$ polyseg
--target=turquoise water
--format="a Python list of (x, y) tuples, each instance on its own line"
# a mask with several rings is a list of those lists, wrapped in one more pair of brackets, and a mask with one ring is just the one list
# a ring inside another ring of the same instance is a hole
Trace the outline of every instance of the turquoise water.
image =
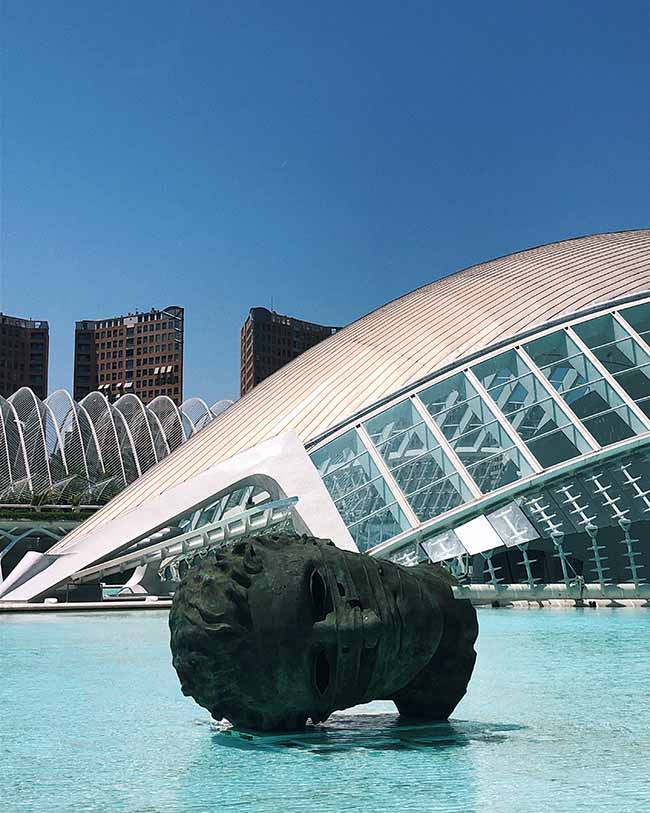
[(181, 695), (170, 661), (166, 612), (8, 616), (0, 618), (1, 683), (0, 750), (2, 756), (1, 811), (140, 811), (144, 812), (241, 810), (248, 813), (432, 811), (513, 811), (527, 813), (578, 811), (630, 813), (650, 810), (650, 610), (481, 610), (477, 667), (468, 692), (450, 724), (409, 729), (398, 726), (390, 704), (377, 704), (333, 717), (325, 731), (283, 742), (263, 737), (260, 743), (247, 743), (214, 729), (206, 712)]

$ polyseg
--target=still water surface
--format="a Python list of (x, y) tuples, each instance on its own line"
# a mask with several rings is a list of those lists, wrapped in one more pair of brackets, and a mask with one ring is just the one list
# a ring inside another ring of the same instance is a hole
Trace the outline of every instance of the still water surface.
[(209, 714), (181, 695), (170, 661), (166, 612), (13, 616), (0, 617), (0, 751), (2, 758), (1, 813), (32, 811), (135, 811), (145, 813), (240, 810), (249, 813), (425, 811), (431, 813), (502, 811), (525, 813), (578, 811), (632, 813), (650, 811), (650, 610), (538, 610), (481, 610), (477, 665), (468, 693), (449, 724), (405, 729), (397, 724), (392, 704), (379, 703), (332, 717), (325, 730), (284, 743), (241, 747), (210, 724)]

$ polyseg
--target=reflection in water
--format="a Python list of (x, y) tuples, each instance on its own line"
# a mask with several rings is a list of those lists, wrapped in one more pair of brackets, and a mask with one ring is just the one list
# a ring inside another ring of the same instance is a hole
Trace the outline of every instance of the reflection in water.
[(399, 750), (439, 748), (459, 748), (474, 743), (486, 743), (495, 744), (504, 741), (510, 732), (523, 730), (524, 726), (455, 720), (435, 723), (409, 722), (393, 713), (377, 714), (352, 714), (344, 712), (332, 715), (327, 724), (307, 727), (304, 731), (278, 734), (255, 733), (237, 729), (225, 722), (213, 724), (215, 744), (247, 750), (281, 750), (289, 748), (321, 753), (361, 749), (384, 750)]

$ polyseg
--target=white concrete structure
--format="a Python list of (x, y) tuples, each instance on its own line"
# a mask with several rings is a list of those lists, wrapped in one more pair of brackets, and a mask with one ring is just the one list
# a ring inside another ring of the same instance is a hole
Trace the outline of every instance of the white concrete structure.
[[(422, 556), (474, 566), (472, 575), (498, 583), (503, 569), (519, 570), (510, 581), (538, 582), (540, 556), (566, 583), (584, 574), (602, 584), (624, 572), (634, 584), (641, 584), (647, 550), (634, 535), (650, 514), (650, 230), (589, 236), (544, 246), (469, 268), (417, 290), (360, 319), (278, 371), (66, 537), (52, 552), (60, 558), (51, 563), (31, 563), (16, 584), (0, 587), (0, 599), (27, 600), (41, 596), (96, 559), (138, 543), (147, 535), (246, 482), (264, 486), (268, 498), (297, 497), (298, 524), (311, 532), (377, 555), (413, 562)], [(288, 444), (286, 453), (273, 451), (275, 443)], [(537, 559), (529, 553), (537, 545), (541, 552)]]
[(77, 404), (66, 390), (57, 390), (42, 401), (29, 388), (23, 387), (7, 399), (0, 397), (0, 502), (29, 504), (37, 497), (52, 502), (80, 502), (100, 504), (108, 500), (173, 451), (231, 405), (231, 401), (223, 400), (210, 407), (201, 398), (190, 398), (178, 407), (168, 396), (159, 396), (146, 405), (135, 394), (126, 394), (111, 404), (101, 392), (92, 392)]

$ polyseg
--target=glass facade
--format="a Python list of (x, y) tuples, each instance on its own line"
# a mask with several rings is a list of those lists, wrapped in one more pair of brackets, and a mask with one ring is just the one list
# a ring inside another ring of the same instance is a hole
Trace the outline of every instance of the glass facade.
[(602, 447), (644, 432), (645, 428), (623, 399), (576, 344), (567, 331), (562, 330), (525, 344), (525, 349), (544, 375), (562, 397), (575, 415)]
[(459, 459), (481, 491), (486, 493), (530, 474), (532, 470), (511, 438), (497, 420), (492, 410), (482, 398), (464, 373), (460, 373), (423, 391), (419, 396)]
[(650, 378), (650, 302), (604, 313), (535, 337), (408, 393), (376, 414), (310, 454), (344, 521), (361, 550), (367, 550), (438, 517), (476, 499), (556, 465), (650, 431)]
[[(597, 319), (575, 326), (576, 332), (612, 376), (625, 391), (640, 407), (646, 415), (650, 415), (650, 352), (646, 349), (626, 331), (625, 327), (614, 318), (610, 313)], [(648, 338), (650, 333), (643, 328), (642, 333)]]
[(353, 429), (312, 454), (312, 458), (337, 508), (355, 541), (361, 550), (366, 550), (402, 532), (410, 527), (389, 486), (381, 474), (358, 433)]
[(425, 521), (465, 502), (471, 497), (471, 493), (411, 400), (407, 399), (367, 422), (365, 427), (373, 443), (390, 470), (393, 477), (419, 519)]

